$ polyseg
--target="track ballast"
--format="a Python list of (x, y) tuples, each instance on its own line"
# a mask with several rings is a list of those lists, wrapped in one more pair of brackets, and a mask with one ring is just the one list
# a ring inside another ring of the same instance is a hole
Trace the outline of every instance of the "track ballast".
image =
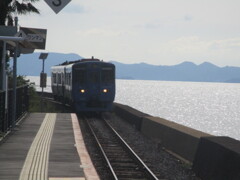
[(84, 117), (92, 134), (100, 151), (103, 156), (106, 163), (106, 166), (113, 179), (119, 179), (123, 180), (132, 179), (158, 179), (152, 172), (137, 155), (123, 139), (111, 126), (111, 125), (102, 118), (88, 118)]

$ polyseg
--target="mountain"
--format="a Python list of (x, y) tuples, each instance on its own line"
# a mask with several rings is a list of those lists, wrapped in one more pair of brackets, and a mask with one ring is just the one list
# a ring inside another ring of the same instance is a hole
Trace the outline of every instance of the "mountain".
[[(39, 59), (40, 53), (36, 52), (38, 53), (28, 54), (24, 54), (20, 56), (17, 60), (17, 74), (21, 75), (34, 76), (39, 76), (39, 75), (42, 71), (42, 65), (43, 63), (41, 59)], [(60, 64), (66, 61), (69, 61), (81, 59), (83, 58), (77, 54), (72, 53), (68, 54), (58, 53), (50, 52), (44, 64), (45, 64), (44, 70), (50, 77), (50, 69), (52, 66)]]
[[(116, 78), (121, 79), (151, 80), (172, 81), (186, 81), (209, 82), (225, 82), (240, 83), (240, 67), (233, 67), (229, 66), (223, 67), (219, 67), (211, 63), (207, 62), (197, 65), (191, 62), (184, 62), (176, 65), (168, 66), (161, 66), (153, 65), (145, 63), (127, 64), (122, 63), (114, 61), (109, 61), (116, 65)], [(39, 58), (40, 53), (35, 53), (31, 54), (25, 54), (20, 56), (17, 61), (17, 73), (20, 75), (34, 76), (38, 76), (42, 70), (42, 62)], [(45, 61), (45, 71), (50, 77), (50, 67), (59, 64), (66, 61), (71, 61), (81, 59), (83, 58), (77, 54), (69, 54), (57, 53), (51, 52), (53, 53), (49, 53), (48, 57)]]
[(219, 67), (211, 63), (207, 62), (197, 65), (191, 62), (183, 62), (183, 63), (171, 66), (157, 66), (143, 63), (133, 64), (125, 64), (114, 61), (110, 61), (116, 66), (116, 77), (120, 79), (126, 79), (149, 80), (173, 81), (186, 81), (209, 82), (225, 82), (240, 83), (240, 67), (228, 67), (230, 66), (223, 67)]

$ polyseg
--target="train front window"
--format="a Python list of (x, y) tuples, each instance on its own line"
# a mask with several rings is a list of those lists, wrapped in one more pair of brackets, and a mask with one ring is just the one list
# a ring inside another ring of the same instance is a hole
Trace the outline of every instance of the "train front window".
[(103, 69), (102, 72), (101, 81), (104, 83), (113, 83), (114, 81), (114, 71), (111, 69), (105, 69), (107, 70)]
[(83, 84), (85, 83), (85, 74), (86, 74), (84, 69), (79, 69), (75, 71), (75, 78), (74, 78), (76, 83)]
[(90, 72), (89, 75), (89, 79), (91, 83), (95, 83), (99, 82), (99, 73), (97, 72)]

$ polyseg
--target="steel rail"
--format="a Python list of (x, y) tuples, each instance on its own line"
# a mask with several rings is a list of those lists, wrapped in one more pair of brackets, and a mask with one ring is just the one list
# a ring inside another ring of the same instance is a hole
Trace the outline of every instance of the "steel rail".
[(103, 149), (103, 148), (100, 143), (96, 135), (89, 122), (86, 120), (88, 126), (92, 134), (93, 135), (96, 142), (101, 151), (102, 154), (111, 172), (113, 177), (114, 177), (115, 180), (118, 180), (118, 178), (114, 170), (113, 169), (113, 168), (104, 150)]
[(132, 149), (125, 141), (116, 131), (107, 121), (103, 118), (104, 121), (114, 134), (118, 137), (120, 141), (124, 146), (131, 154), (138, 162), (139, 165), (143, 167), (141, 168), (148, 174), (149, 178), (156, 180), (158, 180), (158, 178), (156, 176), (148, 167), (141, 159)]
[(49, 102), (51, 102), (56, 104), (63, 105), (68, 107), (72, 107), (68, 104), (64, 103), (57, 101), (56, 101), (52, 98), (47, 97), (43, 97), (43, 99)]

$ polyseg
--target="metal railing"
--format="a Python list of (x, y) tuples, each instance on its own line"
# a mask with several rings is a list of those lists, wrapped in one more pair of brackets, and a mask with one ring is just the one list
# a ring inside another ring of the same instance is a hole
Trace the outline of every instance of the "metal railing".
[[(0, 133), (4, 133), (8, 131), (15, 126), (15, 125), (28, 110), (29, 104), (28, 85), (24, 86), (17, 87), (16, 94), (16, 120), (13, 120), (12, 113), (13, 115), (13, 107), (12, 109), (13, 103), (13, 90), (11, 89), (9, 89), (7, 95), (8, 96), (7, 98), (5, 97), (6, 93), (5, 91), (0, 91)], [(8, 102), (7, 105), (7, 109), (6, 107), (5, 100), (6, 98)]]

